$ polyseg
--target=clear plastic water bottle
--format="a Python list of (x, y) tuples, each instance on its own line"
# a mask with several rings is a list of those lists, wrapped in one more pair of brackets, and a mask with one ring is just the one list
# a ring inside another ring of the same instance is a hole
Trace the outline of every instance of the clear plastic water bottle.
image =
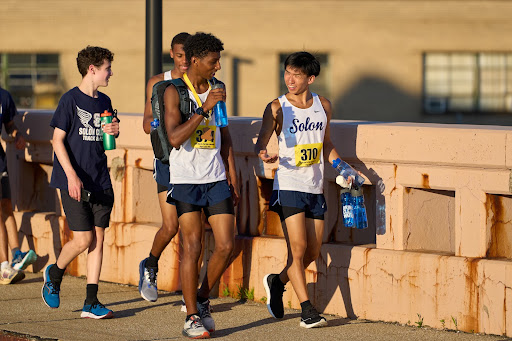
[(364, 199), (362, 187), (357, 189), (351, 189), (351, 196), (353, 197), (354, 209), (353, 207), (354, 215), (355, 227), (358, 229), (364, 229), (368, 227), (366, 208), (364, 203)]
[[(224, 101), (218, 101), (215, 105), (213, 109), (214, 114), (215, 118), (215, 125), (220, 128), (222, 128), (228, 126), (228, 121), (227, 114), (226, 105)], [(224, 85), (221, 83), (217, 83), (213, 85), (212, 86), (212, 90), (215, 89), (220, 88), (224, 88)]]
[(353, 178), (352, 187), (359, 188), (361, 187), (365, 180), (362, 176), (360, 176), (356, 170), (352, 168), (349, 164), (339, 158), (335, 159), (337, 160), (333, 160), (332, 164), (333, 168), (335, 168), (341, 176), (343, 176), (348, 182), (348, 178), (351, 177)]
[(150, 124), (151, 125), (150, 132), (152, 132), (157, 129), (157, 128), (159, 125), (159, 120), (155, 118)]
[(385, 190), (385, 186), (383, 180), (379, 179), (376, 184), (376, 223), (376, 235), (384, 235), (386, 231), (386, 211), (385, 198), (383, 194)]
[(345, 227), (354, 227), (354, 214), (353, 199), (350, 192), (350, 189), (344, 187), (341, 191), (341, 200), (343, 216), (343, 223)]

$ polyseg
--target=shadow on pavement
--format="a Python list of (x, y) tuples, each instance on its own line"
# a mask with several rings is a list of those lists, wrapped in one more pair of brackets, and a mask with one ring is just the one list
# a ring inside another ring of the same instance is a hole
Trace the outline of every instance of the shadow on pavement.
[[(142, 307), (123, 310), (115, 310), (114, 313), (114, 318), (116, 319), (134, 316), (135, 314), (145, 310), (154, 308), (158, 307), (167, 306), (171, 305), (171, 302), (164, 302), (166, 303), (146, 305)], [(110, 303), (105, 306), (110, 308)]]
[(350, 323), (351, 319), (347, 318), (338, 318), (336, 319), (328, 320), (328, 325), (324, 328), (335, 327), (345, 325)]
[[(109, 303), (105, 304), (108, 306), (113, 306), (139, 302), (143, 303), (147, 303), (150, 307), (153, 306), (159, 306), (152, 302), (148, 302), (139, 296), (136, 298), (122, 301)], [(172, 296), (176, 296), (176, 294), (170, 293), (159, 294), (159, 299), (162, 299), (166, 297)], [(181, 305), (181, 300), (179, 299), (178, 301), (166, 302), (166, 304), (175, 305)], [(105, 293), (101, 293), (101, 295), (107, 294)]]
[(230, 303), (216, 304), (212, 304), (216, 302), (210, 302), (212, 303), (211, 305), (214, 313), (221, 312), (229, 311), (233, 309), (233, 307), (245, 304), (242, 302), (238, 301), (236, 302)]
[(264, 319), (256, 321), (250, 323), (245, 325), (241, 325), (233, 328), (229, 328), (220, 330), (216, 330), (214, 335), (217, 337), (227, 336), (232, 334), (252, 328), (272, 323), (279, 323), (279, 322), (287, 319), (300, 317), (300, 314), (290, 314), (292, 315), (287, 315), (285, 319), (279, 320), (271, 317)]
[(35, 278), (25, 279), (16, 284), (17, 285), (21, 285), (25, 284), (36, 283), (40, 282), (41, 283), (43, 282), (43, 278), (42, 277), (39, 277)]

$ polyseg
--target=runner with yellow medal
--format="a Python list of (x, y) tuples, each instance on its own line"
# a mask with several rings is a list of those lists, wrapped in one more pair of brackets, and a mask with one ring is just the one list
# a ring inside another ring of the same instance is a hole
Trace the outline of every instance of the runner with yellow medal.
[[(306, 328), (321, 327), (327, 324), (327, 320), (318, 313), (309, 300), (305, 280), (305, 268), (319, 256), (324, 228), (324, 214), (327, 209), (323, 194), (324, 158), (331, 160), (340, 158), (331, 141), (329, 124), (331, 117), (331, 104), (327, 99), (311, 92), (309, 87), (320, 73), (320, 64), (314, 56), (307, 52), (296, 52), (287, 57), (284, 64), (285, 71), (284, 78), (288, 92), (268, 104), (263, 115), (262, 125), (254, 151), (264, 163), (275, 163), (279, 157), (279, 166), (275, 174), (273, 191), (270, 201), (270, 209), (277, 212), (280, 216), (288, 248), (288, 263), (280, 274), (269, 274), (264, 277), (263, 282), (267, 295), (267, 307), (271, 315), (276, 318), (281, 318), (285, 315), (282, 299), (285, 284), (290, 280), (301, 305), (302, 310), (300, 326)], [(266, 150), (270, 137), (275, 132), (278, 138), (279, 155), (269, 155)]]
[[(166, 129), (170, 144), (174, 147), (169, 155), (170, 179), (170, 187), (167, 200), (175, 203), (181, 232), (183, 239), (183, 255), (180, 266), (182, 290), (187, 312), (182, 333), (191, 339), (208, 338), (216, 328), (212, 315), (208, 298), (211, 290), (226, 268), (234, 245), (234, 207), (239, 199), (239, 190), (237, 184), (233, 149), (228, 127), (216, 127), (210, 113), (218, 101), (225, 101), (226, 93), (224, 89), (211, 87), (213, 77), (220, 68), (220, 52), (224, 50), (222, 42), (211, 34), (197, 33), (185, 41), (184, 49), (189, 68), (183, 78), (189, 89), (189, 96), (194, 112), (187, 121), (182, 121), (180, 110), (180, 98), (175, 87), (171, 86), (167, 87), (164, 93), (165, 119)], [(198, 269), (197, 265), (201, 250), (202, 228), (201, 210), (203, 211), (212, 229), (215, 241), (215, 249), (209, 260), (206, 274), (198, 291)]]
[[(193, 148), (210, 149), (215, 149), (215, 132), (217, 127), (214, 125), (210, 125), (210, 120), (207, 118), (204, 125), (201, 124), (199, 125), (191, 138), (191, 144)], [(183, 80), (188, 87), (193, 96), (197, 103), (198, 107), (202, 107), (202, 102), (190, 81), (186, 73), (183, 76)], [(211, 90), (212, 85), (210, 80), (207, 81), (209, 86), (208, 91)], [(211, 109), (209, 114), (211, 118)]]

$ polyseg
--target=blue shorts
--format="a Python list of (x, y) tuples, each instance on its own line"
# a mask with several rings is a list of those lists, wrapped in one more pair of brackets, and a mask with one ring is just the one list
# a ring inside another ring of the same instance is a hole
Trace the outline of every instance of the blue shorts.
[[(323, 216), (327, 209), (326, 201), (323, 194), (315, 194), (296, 191), (282, 190), (273, 190), (270, 201), (270, 210), (278, 213), (283, 220), (289, 216), (301, 212), (305, 212), (307, 218), (318, 219), (323, 220)], [(285, 208), (293, 208), (296, 210), (289, 210)]]
[[(165, 186), (166, 190), (170, 188), (169, 184), (170, 178), (169, 165), (163, 163), (158, 159), (154, 158), (154, 166), (153, 177), (157, 183), (158, 185)], [(161, 192), (160, 188), (159, 187), (159, 192)]]
[(227, 180), (223, 180), (217, 182), (202, 184), (171, 184), (167, 197), (167, 202), (170, 203), (174, 201), (178, 201), (202, 207), (207, 207), (212, 206), (223, 201), (231, 196), (231, 192)]

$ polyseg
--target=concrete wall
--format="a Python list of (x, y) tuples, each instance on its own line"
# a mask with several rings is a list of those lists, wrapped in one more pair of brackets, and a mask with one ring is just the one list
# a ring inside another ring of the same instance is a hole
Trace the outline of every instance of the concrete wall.
[[(182, 31), (194, 32), (201, 31), (212, 32), (224, 42), (225, 48), (221, 61), (223, 69), (217, 75), (227, 84), (229, 112), (233, 112), (235, 63), (239, 61), (237, 71), (239, 112), (241, 116), (258, 115), (262, 113), (267, 103), (279, 95), (279, 54), (305, 49), (317, 53), (329, 54), (329, 66), (319, 76), (326, 78), (330, 89), (329, 97), (333, 104), (335, 118), (346, 119), (390, 121), (443, 122), (502, 124), (512, 124), (512, 119), (506, 116), (480, 115), (451, 115), (431, 116), (422, 114), (422, 53), (431, 51), (462, 52), (510, 51), (512, 36), (503, 32), (512, 32), (512, 2), (499, 0), (399, 1), (264, 0), (252, 1), (220, 0), (216, 1), (192, 0), (185, 4), (175, 1), (163, 0), (163, 48), (167, 50), (174, 35)], [(98, 45), (110, 48), (116, 54), (113, 66), (114, 76), (105, 92), (112, 98), (114, 106), (121, 112), (141, 112), (144, 104), (145, 74), (145, 0), (113, 0), (109, 1), (89, 0), (3, 0), (2, 4), (3, 18), (0, 24), (0, 53), (59, 53), (64, 91), (79, 83), (80, 76), (77, 71), (75, 58), (78, 51), (87, 45)]]
[[(367, 179), (364, 189), (369, 222), (369, 229), (357, 230), (344, 227), (340, 216), (339, 191), (334, 182), (334, 170), (326, 168), (325, 194), (328, 204), (323, 245), (320, 258), (307, 269), (308, 288), (312, 300), (320, 311), (345, 316), (405, 323), (416, 320), (420, 313), (426, 325), (441, 328), (444, 319), (448, 328), (512, 336), (512, 276), (512, 236), (509, 232), (512, 209), (511, 190), (512, 130), (497, 126), (490, 127), (333, 121), (331, 130), (334, 142), (343, 157), (361, 171)], [(136, 285), (138, 281), (138, 262), (148, 254), (161, 221), (152, 172), (152, 153), (148, 137), (141, 132), (142, 115), (121, 115), (121, 133), (116, 150), (107, 152), (116, 199), (110, 227), (106, 234), (102, 280)], [(259, 302), (265, 295), (261, 280), (266, 273), (280, 271), (286, 263), (286, 244), (283, 238), (279, 218), (267, 210), (275, 167), (264, 164), (251, 152), (261, 123), (257, 118), (230, 119), (242, 199), (236, 210), (237, 241), (234, 259), (213, 294), (222, 293), (225, 288), (235, 295), (240, 287), (254, 291), (254, 299)], [(32, 247), (41, 258), (30, 269), (37, 271), (56, 259), (63, 244), (72, 236), (62, 212), (58, 194), (48, 187), (52, 158), (50, 112), (31, 112), (16, 117), (29, 142), (27, 150), (17, 152), (5, 135), (13, 195), (23, 248)], [(179, 290), (179, 239), (175, 238), (165, 251), (160, 261), (159, 288), (170, 291)], [(68, 272), (75, 276), (85, 275), (86, 257), (83, 253), (68, 268)], [(298, 309), (299, 304), (290, 283), (284, 297), (285, 304)], [(206, 241), (205, 261), (213, 251), (214, 239), (209, 231)], [(275, 151), (278, 144), (273, 136), (268, 149)]]

